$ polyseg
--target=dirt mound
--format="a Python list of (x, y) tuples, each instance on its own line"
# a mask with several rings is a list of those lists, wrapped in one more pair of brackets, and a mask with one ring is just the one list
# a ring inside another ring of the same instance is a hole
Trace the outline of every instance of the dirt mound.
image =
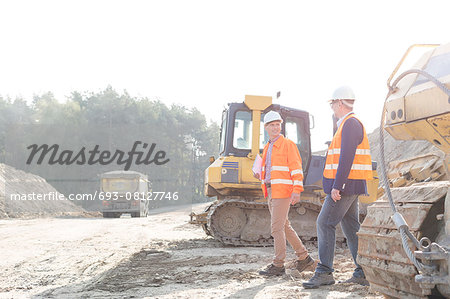
[[(449, 179), (446, 173), (444, 159), (445, 153), (427, 141), (423, 140), (396, 140), (385, 131), (384, 138), (384, 153), (386, 165), (386, 173), (390, 183), (391, 187), (399, 187), (408, 186), (417, 182), (430, 181), (440, 181)], [(368, 135), (371, 147), (372, 159), (378, 162), (379, 166), (381, 162), (381, 150), (379, 130), (378, 129)], [(381, 168), (378, 166), (378, 172), (380, 176)]]
[(42, 177), (16, 169), (5, 164), (0, 164), (0, 218), (36, 217), (39, 216), (78, 216), (87, 212), (70, 201), (49, 184)]
[[(384, 133), (385, 157), (385, 161), (388, 163), (392, 161), (405, 159), (413, 157), (427, 153), (437, 152), (441, 152), (437, 147), (433, 146), (430, 142), (423, 140), (395, 140), (390, 134), (385, 131)], [(372, 158), (373, 161), (380, 162), (380, 153), (381, 149), (380, 140), (379, 128), (376, 128), (372, 133), (368, 134), (368, 136)], [(319, 155), (326, 155), (327, 150), (326, 149), (314, 152), (314, 154)]]
[[(424, 140), (396, 140), (388, 133), (384, 131), (384, 145), (385, 159), (386, 163), (397, 160), (402, 160), (420, 155), (427, 153), (436, 152), (440, 152), (440, 150), (434, 146), (429, 142)], [(380, 140), (379, 127), (372, 132), (373, 133), (368, 134), (372, 158), (375, 161), (379, 162), (380, 160), (379, 156), (381, 151)]]

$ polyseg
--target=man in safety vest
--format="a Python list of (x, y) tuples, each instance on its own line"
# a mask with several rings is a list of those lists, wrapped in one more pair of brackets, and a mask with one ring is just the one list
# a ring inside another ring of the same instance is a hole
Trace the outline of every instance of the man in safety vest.
[[(282, 119), (279, 113), (274, 111), (269, 111), (264, 118), (264, 126), (269, 136), (269, 141), (263, 150), (261, 179), (263, 192), (268, 201), (269, 210), (271, 215), (271, 234), (274, 239), (274, 248), (275, 254), (272, 263), (258, 273), (265, 276), (283, 275), (285, 272), (284, 264), (286, 255), (286, 240), (290, 243), (297, 256), (295, 263), (296, 269), (300, 272), (313, 265), (315, 261), (311, 258), (302, 242), (288, 220), (288, 216), (290, 204), (294, 205), (300, 201), (300, 194), (303, 190), (303, 176), (301, 156), (295, 143), (281, 135), (281, 129)], [(254, 176), (259, 179), (259, 173)]]
[(344, 282), (368, 285), (363, 270), (356, 260), (358, 247), (358, 240), (357, 233), (360, 229), (358, 206), (358, 195), (367, 194), (367, 188), (366, 181), (373, 179), (369, 142), (363, 124), (354, 116), (353, 107), (355, 97), (351, 88), (344, 86), (335, 90), (331, 99), (330, 104), (335, 116), (338, 120), (337, 129), (328, 150), (323, 177), (323, 185), (324, 191), (327, 195), (317, 220), (318, 249), (320, 262), (317, 266), (313, 277), (308, 281), (303, 283), (304, 288), (316, 288), (322, 285), (329, 285), (335, 283), (332, 273), (335, 247), (335, 231), (337, 224), (341, 223), (342, 230), (346, 237), (349, 248), (356, 266), (352, 278)]

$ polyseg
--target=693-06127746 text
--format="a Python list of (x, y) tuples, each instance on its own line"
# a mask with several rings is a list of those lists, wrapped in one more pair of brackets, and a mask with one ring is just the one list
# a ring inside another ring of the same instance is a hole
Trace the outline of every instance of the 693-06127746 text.
[(156, 191), (152, 192), (128, 192), (124, 193), (112, 192), (100, 192), (98, 198), (101, 200), (116, 200), (120, 199), (133, 200), (147, 200), (151, 201), (162, 200), (178, 200), (178, 192), (161, 192)]

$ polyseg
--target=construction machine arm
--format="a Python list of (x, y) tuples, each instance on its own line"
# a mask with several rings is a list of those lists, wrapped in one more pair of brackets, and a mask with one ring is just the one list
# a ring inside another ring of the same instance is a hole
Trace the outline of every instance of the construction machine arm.
[[(450, 109), (447, 104), (450, 104), (450, 91), (446, 84), (423, 69), (413, 69), (406, 71), (397, 77), (391, 86), (390, 83), (405, 59), (413, 48), (418, 47), (436, 47), (440, 45), (431, 44), (419, 45), (410, 46), (392, 73), (387, 82), (389, 90), (385, 101), (385, 105), (382, 113), (380, 129), (380, 161), (382, 182), (390, 204), (393, 214), (392, 218), (401, 235), (403, 248), (408, 257), (413, 263), (419, 271), (428, 275), (440, 275), (437, 271), (437, 267), (426, 265), (419, 261), (409, 247), (408, 240), (411, 240), (416, 248), (422, 250), (426, 248), (425, 244), (431, 244), (430, 240), (424, 236), (419, 242), (416, 238), (410, 231), (408, 225), (402, 215), (398, 212), (393, 200), (388, 177), (386, 173), (386, 164), (384, 150), (384, 129), (397, 134), (392, 134), (394, 138), (401, 139), (401, 134), (398, 134), (399, 130), (391, 128), (399, 125), (394, 121), (397, 116), (393, 110), (391, 116), (387, 115), (388, 111), (393, 105), (389, 106), (389, 99), (393, 99), (398, 102), (399, 98), (404, 102), (409, 98), (414, 98), (413, 89), (415, 83), (410, 83), (406, 92), (401, 90), (401, 88), (406, 89), (404, 85), (399, 87), (400, 82), (406, 77), (410, 75), (416, 75), (415, 81), (419, 80), (419, 75), (424, 77), (438, 88), (443, 95), (448, 99), (446, 104), (445, 101), (439, 101), (443, 107), (440, 111), (449, 122)], [(408, 134), (419, 139), (423, 138), (420, 131), (416, 131), (409, 129), (409, 125), (405, 118), (405, 122), (400, 124), (400, 130), (407, 130)], [(442, 143), (435, 139), (426, 138), (431, 142), (443, 150), (447, 156), (447, 165), (448, 163), (449, 149), (448, 144)], [(408, 105), (404, 103), (404, 115), (408, 114)], [(400, 93), (404, 97), (395, 98), (395, 93)], [(410, 119), (410, 122), (420, 121), (420, 119)], [(444, 136), (444, 141), (448, 141), (448, 136)], [(426, 115), (429, 117), (434, 117), (437, 115)], [(450, 51), (450, 45), (446, 48)], [(426, 69), (426, 63), (423, 68)], [(386, 123), (387, 119), (390, 123)]]

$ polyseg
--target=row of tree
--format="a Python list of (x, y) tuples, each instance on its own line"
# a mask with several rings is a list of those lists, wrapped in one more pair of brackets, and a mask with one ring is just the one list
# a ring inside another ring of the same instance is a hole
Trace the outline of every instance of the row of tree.
[[(154, 191), (165, 192), (178, 192), (179, 201), (186, 202), (204, 200), (203, 187), (204, 171), (209, 164), (209, 156), (217, 155), (219, 129), (216, 123), (208, 124), (204, 116), (195, 108), (189, 109), (180, 105), (167, 106), (163, 103), (143, 98), (132, 97), (125, 91), (121, 94), (115, 91), (111, 86), (98, 93), (87, 93), (73, 92), (65, 102), (58, 101), (51, 92), (34, 97), (31, 104), (22, 99), (15, 100), (0, 98), (0, 161), (20, 169), (42, 176), (58, 190), (66, 195), (71, 194), (92, 193), (99, 189), (99, 175), (106, 171), (123, 170), (124, 166), (113, 162), (103, 165), (96, 163), (91, 165), (87, 163), (59, 164), (49, 163), (52, 152), (44, 156), (39, 165), (38, 160), (40, 154), (36, 154), (31, 163), (27, 164), (30, 159), (30, 146), (59, 145), (55, 160), (59, 157), (67, 159), (71, 151), (74, 155), (84, 148), (86, 154), (97, 146), (100, 152), (109, 151), (113, 153), (118, 150), (126, 153), (130, 151), (136, 141), (148, 144), (147, 150), (154, 143), (153, 155), (159, 151), (164, 152), (168, 162), (162, 165), (132, 163), (130, 170), (138, 171), (148, 175)], [(90, 208), (99, 204), (82, 201), (81, 205)], [(141, 146), (140, 150), (144, 151), (144, 157), (147, 152)]]

